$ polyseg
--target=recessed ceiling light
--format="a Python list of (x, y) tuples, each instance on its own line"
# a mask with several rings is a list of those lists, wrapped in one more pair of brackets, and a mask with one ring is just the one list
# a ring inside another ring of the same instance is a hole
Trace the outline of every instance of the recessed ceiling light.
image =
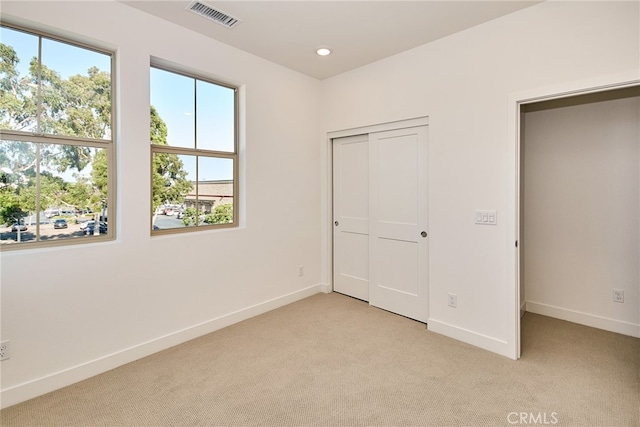
[(326, 56), (330, 55), (332, 51), (330, 49), (326, 48), (322, 47), (324, 48), (318, 48), (316, 51), (317, 54), (321, 56)]

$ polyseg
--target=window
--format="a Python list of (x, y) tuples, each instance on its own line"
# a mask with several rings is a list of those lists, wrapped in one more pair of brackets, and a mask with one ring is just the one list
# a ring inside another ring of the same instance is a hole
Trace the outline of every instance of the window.
[(151, 207), (151, 233), (158, 234), (237, 226), (237, 187), (238, 152), (237, 135), (237, 88), (220, 83), (168, 70), (152, 64), (150, 71), (150, 133), (152, 166), (151, 171), (152, 202)]
[(0, 244), (4, 250), (92, 241), (113, 238), (113, 231), (114, 174), (113, 108), (112, 53), (2, 24), (0, 31)]

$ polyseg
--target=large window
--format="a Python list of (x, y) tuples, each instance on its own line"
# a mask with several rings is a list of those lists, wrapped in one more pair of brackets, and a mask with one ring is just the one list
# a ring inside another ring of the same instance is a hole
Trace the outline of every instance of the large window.
[(152, 165), (151, 170), (152, 201), (151, 206), (151, 233), (161, 233), (199, 230), (207, 228), (236, 226), (237, 220), (237, 89), (231, 86), (151, 65), (150, 72), (150, 132)]
[(112, 79), (113, 58), (111, 53), (21, 29), (2, 25), (0, 30), (0, 242), (3, 250), (92, 241), (113, 238), (113, 232), (114, 170)]

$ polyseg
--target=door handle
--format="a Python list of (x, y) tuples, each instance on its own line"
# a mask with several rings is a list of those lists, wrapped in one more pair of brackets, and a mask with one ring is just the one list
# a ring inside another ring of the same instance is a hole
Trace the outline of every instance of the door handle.
[(338, 220), (337, 222), (336, 220), (334, 223), (335, 226), (338, 226), (339, 224)]
[(422, 231), (421, 234), (422, 237), (425, 238), (426, 238), (428, 234), (427, 233), (426, 231)]

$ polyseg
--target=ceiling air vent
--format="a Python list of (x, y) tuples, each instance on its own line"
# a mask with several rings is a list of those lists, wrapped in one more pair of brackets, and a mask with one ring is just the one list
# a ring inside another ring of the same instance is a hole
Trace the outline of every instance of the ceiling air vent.
[(194, 1), (186, 8), (195, 13), (220, 24), (228, 28), (233, 28), (242, 21), (236, 18), (225, 13), (215, 9), (199, 1)]

